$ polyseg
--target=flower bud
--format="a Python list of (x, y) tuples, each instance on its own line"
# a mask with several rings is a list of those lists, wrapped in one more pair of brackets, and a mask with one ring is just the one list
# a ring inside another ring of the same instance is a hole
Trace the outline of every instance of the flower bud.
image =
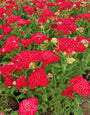
[(34, 69), (35, 67), (35, 65), (32, 61), (29, 65), (29, 69), (30, 68)]
[(57, 22), (58, 25), (62, 24), (62, 22), (58, 21), (60, 22)]
[(11, 88), (11, 86), (8, 86), (8, 88)]
[(20, 31), (23, 29), (19, 28), (19, 32)]
[(23, 93), (27, 93), (28, 92), (27, 89), (23, 89)]
[(44, 43), (48, 43), (48, 40), (45, 40)]
[(70, 64), (71, 64), (76, 61), (75, 59), (71, 57), (72, 58), (67, 58), (67, 63)]
[(84, 30), (84, 28), (82, 27), (80, 27), (76, 29), (80, 32), (83, 32)]
[(2, 51), (5, 52), (5, 48), (3, 48)]
[(71, 7), (75, 8), (76, 6), (76, 4), (75, 4)]
[(48, 73), (48, 78), (52, 78), (53, 77), (52, 73)]
[(82, 39), (84, 40), (81, 40), (81, 44), (82, 42), (84, 46), (87, 47), (88, 47), (89, 42), (85, 39), (86, 40)]
[(16, 81), (13, 81), (13, 85), (16, 85)]
[(52, 38), (51, 43), (56, 44), (57, 42), (57, 38)]
[(64, 51), (63, 54), (64, 56), (68, 54)]

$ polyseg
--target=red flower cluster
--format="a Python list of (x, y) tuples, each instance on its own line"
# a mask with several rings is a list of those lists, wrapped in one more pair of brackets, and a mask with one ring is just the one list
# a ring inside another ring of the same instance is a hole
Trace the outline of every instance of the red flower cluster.
[(26, 82), (25, 75), (21, 75), (20, 77), (16, 79), (16, 83), (15, 88), (17, 89), (21, 88), (26, 87), (28, 86), (28, 82)]
[(19, 110), (18, 111), (19, 115), (35, 115), (37, 111), (38, 101), (36, 98), (32, 97), (33, 98), (24, 99), (19, 105)]
[(0, 72), (4, 77), (8, 77), (12, 72), (18, 72), (16, 71), (22, 72), (22, 68), (21, 70), (20, 66), (15, 63), (16, 64), (13, 64), (9, 65), (9, 64), (1, 66), (0, 68)]
[[(74, 20), (70, 18), (65, 18), (63, 19), (58, 19), (58, 20), (57, 24), (54, 24), (50, 27), (53, 29), (57, 30), (57, 32), (62, 31), (63, 33), (63, 35), (67, 35), (71, 33), (70, 32), (74, 33), (72, 32), (76, 31), (76, 27), (77, 27), (76, 23), (74, 23)], [(59, 23), (60, 23), (60, 24), (59, 25)]]
[(19, 49), (20, 47), (17, 42), (21, 41), (22, 40), (18, 37), (16, 37), (12, 35), (10, 36), (9, 37), (6, 41), (6, 42), (2, 48), (0, 48), (0, 54), (10, 53), (13, 49)]
[(46, 6), (53, 6), (53, 7), (57, 4), (54, 2), (48, 2), (47, 1)]
[(33, 41), (32, 39), (23, 39), (25, 40), (21, 40), (21, 45), (22, 43), (24, 47), (27, 47), (34, 42)]
[(90, 85), (88, 81), (80, 76), (76, 76), (75, 78), (71, 78), (70, 82), (73, 87), (73, 91), (74, 90), (80, 95), (86, 96), (90, 94)]
[[(74, 3), (78, 9), (80, 9), (80, 5), (84, 3), (81, 2), (74, 2)], [(73, 9), (75, 9), (74, 7)]]
[(38, 1), (36, 4), (36, 7), (40, 9), (44, 9), (45, 8), (45, 4), (42, 2)]
[(24, 47), (27, 47), (34, 42), (34, 43), (38, 44), (36, 45), (42, 44), (43, 41), (48, 40), (50, 41), (50, 38), (49, 38), (45, 35), (40, 32), (36, 33), (31, 35), (31, 39), (27, 39), (21, 40), (21, 45), (22, 43)]
[(73, 16), (73, 17), (76, 21), (82, 19), (86, 19), (89, 23), (90, 21), (90, 14), (88, 13), (84, 13), (82, 14)]
[(3, 24), (5, 25), (0, 26), (0, 27), (3, 31), (3, 34), (4, 36), (9, 33), (13, 30), (15, 30), (11, 27), (9, 26), (12, 26), (8, 23)]
[(3, 28), (4, 35), (8, 34), (9, 33), (13, 30), (15, 30), (11, 27), (7, 27)]
[(14, 76), (10, 76), (6, 77), (4, 82), (4, 86), (9, 86), (13, 87), (13, 82), (16, 80), (12, 77)]
[(37, 55), (39, 55), (39, 51), (34, 51), (34, 49), (31, 53), (31, 51), (23, 51), (15, 56), (11, 61), (12, 62), (15, 64), (16, 64), (24, 69), (28, 69), (30, 61), (31, 62), (36, 62), (38, 60), (39, 56)]
[(22, 25), (28, 24), (30, 24), (28, 23), (33, 21), (31, 20), (19, 19), (21, 20), (18, 20), (17, 28), (18, 27)]
[(2, 114), (1, 112), (0, 115), (4, 115), (4, 113)]
[(59, 56), (55, 54), (50, 50), (44, 50), (46, 51), (41, 51), (39, 57), (39, 61), (40, 61), (44, 62), (42, 63), (43, 67), (47, 67), (47, 64), (51, 64), (51, 63), (55, 62), (55, 63), (59, 61)]
[(59, 5), (58, 6), (60, 11), (62, 11), (66, 9), (72, 9), (73, 3), (72, 1), (64, 1)]
[(55, 0), (56, 3), (58, 3), (66, 1), (67, 0)]
[(90, 85), (88, 81), (81, 76), (75, 76), (73, 79), (72, 77), (70, 81), (71, 85), (71, 86), (64, 88), (66, 89), (62, 91), (62, 95), (66, 96), (70, 99), (72, 99), (74, 96), (73, 92), (75, 89), (76, 93), (78, 93), (80, 95), (86, 96), (90, 94)]
[(38, 52), (40, 51), (34, 51), (34, 49), (31, 53), (31, 51), (23, 51), (15, 56), (11, 61), (12, 62), (15, 64), (16, 64), (24, 69), (26, 69), (30, 66), (29, 65), (30, 62), (34, 62), (38, 61), (38, 62), (42, 61), (43, 63), (43, 67), (47, 67), (47, 64), (51, 64), (51, 63), (55, 62), (55, 63), (59, 61), (59, 56), (58, 55), (53, 53), (51, 50), (42, 51)]
[(41, 44), (43, 41), (48, 40), (48, 37), (40, 32), (37, 33), (32, 35), (31, 36), (31, 40), (36, 43), (39, 44)]
[(79, 43), (81, 40), (86, 40), (86, 38), (84, 36), (80, 35), (76, 37), (76, 39)]
[(65, 90), (62, 91), (62, 95), (67, 96), (69, 100), (73, 99), (74, 95), (73, 91), (73, 87), (71, 86), (67, 87), (66, 86)]
[(6, 21), (10, 23), (14, 23), (21, 19), (21, 17), (20, 16), (10, 15), (6, 20), (5, 18), (5, 23)]
[(9, 23), (5, 23), (1, 26), (0, 27), (2, 29), (3, 29), (7, 27), (11, 27), (11, 25)]
[(6, 7), (5, 5), (6, 9), (11, 9), (14, 10), (12, 9), (18, 10), (18, 5), (16, 4), (17, 5), (13, 4), (10, 4), (12, 5), (6, 5)]
[(37, 9), (31, 6), (27, 6), (26, 10), (25, 8), (24, 11), (25, 12), (26, 12), (30, 15), (32, 15), (36, 10)]
[(4, 37), (4, 35), (0, 35), (0, 39), (3, 39)]
[(15, 68), (15, 66), (11, 65), (7, 65), (9, 64), (5, 65), (4, 65), (0, 67), (0, 72), (4, 77), (8, 77), (13, 71)]
[(56, 45), (56, 48), (59, 48), (54, 50), (59, 53), (60, 53), (61, 50), (66, 52), (68, 55), (72, 55), (73, 50), (74, 51), (83, 52), (86, 50), (85, 46), (81, 43), (78, 44), (78, 42), (76, 40), (67, 38), (57, 38), (57, 42), (58, 41)]
[(46, 3), (48, 1), (42, 0), (33, 0), (32, 2), (32, 0), (30, 1), (34, 4), (32, 5), (36, 5), (38, 3)]
[(0, 7), (0, 18), (4, 18), (4, 14), (6, 13), (7, 15), (7, 11), (4, 7)]
[(45, 8), (41, 14), (38, 16), (41, 18), (50, 18), (56, 15), (50, 10), (52, 9), (48, 8)]
[(37, 20), (37, 24), (40, 24), (45, 23), (49, 20), (45, 18), (41, 18)]
[(48, 77), (47, 79), (46, 74), (43, 68), (39, 67), (40, 68), (36, 68), (34, 72), (32, 72), (32, 73), (28, 78), (29, 85), (31, 89), (34, 89), (39, 86), (45, 87), (49, 82)]

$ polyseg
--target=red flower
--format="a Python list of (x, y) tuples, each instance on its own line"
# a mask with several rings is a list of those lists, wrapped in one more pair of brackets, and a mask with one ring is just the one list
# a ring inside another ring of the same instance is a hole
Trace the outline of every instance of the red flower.
[(6, 77), (4, 82), (4, 86), (9, 86), (13, 87), (13, 83), (15, 80), (16, 79), (12, 78), (14, 76), (9, 76), (7, 77)]
[(14, 3), (14, 1), (12, 0), (7, 1), (7, 0), (6, 1), (6, 3)]
[(67, 87), (66, 86), (65, 90), (62, 91), (62, 95), (67, 96), (69, 100), (73, 99), (74, 96), (73, 91), (73, 87), (71, 86)]
[(84, 19), (88, 21), (89, 23), (90, 19), (89, 21), (90, 17), (90, 14), (88, 13), (84, 13), (79, 15), (77, 15), (79, 16), (75, 15), (72, 17), (76, 20)]
[(22, 34), (23, 36), (27, 33), (24, 32), (19, 33)]
[(23, 11), (26, 12), (30, 15), (32, 15), (36, 10), (37, 9), (31, 6), (29, 6)]
[(3, 39), (4, 37), (4, 35), (0, 35), (0, 39)]
[(29, 85), (31, 89), (34, 89), (39, 86), (45, 87), (49, 82), (48, 77), (47, 79), (46, 74), (43, 68), (39, 67), (40, 68), (36, 68), (34, 72), (32, 72), (32, 73), (28, 78)]
[(42, 13), (41, 13), (39, 17), (42, 18), (50, 18), (54, 16), (55, 16), (53, 12), (52, 12), (50, 8), (45, 8)]
[(89, 43), (90, 45), (90, 38), (87, 39), (87, 40)]
[(13, 71), (15, 68), (15, 66), (14, 65), (10, 65), (6, 64), (8, 65), (4, 65), (0, 67), (0, 71), (1, 73), (4, 77), (8, 77)]
[(27, 47), (34, 42), (33, 41), (32, 39), (23, 39), (25, 40), (21, 40), (21, 45), (22, 43), (24, 47)]
[(82, 79), (82, 77), (80, 76), (76, 76), (75, 78), (71, 78), (70, 83), (73, 85), (77, 83), (78, 81)]
[(40, 18), (39, 20), (38, 18), (37, 24), (46, 23), (47, 21), (47, 19), (45, 18)]
[(37, 111), (38, 101), (36, 98), (32, 97), (33, 98), (24, 99), (19, 105), (19, 110), (18, 111), (19, 115), (35, 115)]
[(29, 22), (33, 22), (30, 20), (20, 19), (18, 22), (18, 26), (17, 24), (18, 27), (22, 25), (29, 24)]
[(18, 21), (18, 20), (22, 18), (20, 16), (10, 15), (6, 20), (5, 18), (5, 22), (8, 21), (10, 23), (14, 23)]
[(57, 4), (54, 2), (49, 2), (45, 4), (47, 5), (45, 6), (53, 6), (53, 7)]
[(12, 26), (8, 23), (5, 23), (1, 26), (0, 27), (2, 29), (6, 27), (8, 27)]
[(73, 2), (71, 1), (64, 1), (59, 5), (58, 6), (60, 11), (62, 11), (66, 9), (71, 9), (73, 5)]
[(68, 55), (72, 55), (73, 50), (74, 51), (77, 51), (78, 46), (78, 42), (76, 40), (67, 38), (59, 38), (57, 39), (58, 41), (57, 45), (56, 43), (56, 48), (57, 48), (59, 49), (55, 49), (55, 51), (60, 53), (61, 49), (64, 53), (64, 50)]
[(45, 4), (41, 2), (38, 2), (36, 5), (37, 8), (44, 9), (45, 8)]
[(38, 60), (39, 56), (37, 55), (39, 55), (39, 51), (34, 51), (34, 49), (31, 53), (31, 51), (23, 51), (15, 56), (11, 61), (12, 62), (16, 64), (24, 69), (28, 69), (30, 61), (31, 62), (36, 62)]
[(20, 47), (17, 42), (8, 42), (5, 44), (4, 45), (0, 50), (1, 50), (0, 53), (2, 54), (9, 53), (14, 49), (19, 49)]
[(31, 40), (36, 43), (39, 44), (41, 44), (43, 41), (48, 40), (48, 37), (40, 32), (37, 33), (32, 35), (31, 36)]
[(13, 36), (15, 35), (10, 35), (9, 38), (6, 39), (6, 43), (11, 42), (20, 42), (22, 40), (18, 37)]
[(28, 82), (26, 82), (25, 75), (21, 75), (20, 77), (16, 79), (16, 83), (15, 88), (17, 89), (21, 88), (26, 87), (28, 86)]
[[(6, 13), (7, 13), (7, 12), (4, 7), (0, 7), (0, 18), (4, 18), (4, 15), (2, 14)], [(0, 2), (0, 4), (1, 4), (1, 3)]]
[(37, 61), (42, 61), (43, 62), (42, 66), (43, 64), (43, 67), (47, 67), (47, 64), (51, 64), (51, 63), (55, 62), (55, 63), (59, 61), (59, 57), (56, 53), (55, 55), (51, 50), (44, 50), (46, 51), (41, 51), (39, 55), (39, 60)]
[(79, 43), (78, 46), (77, 51), (82, 53), (83, 52), (87, 49), (86, 48), (83, 44), (84, 43)]
[(80, 5), (84, 3), (81, 2), (74, 2), (74, 3), (78, 9), (80, 9)]
[(13, 30), (15, 30), (11, 27), (7, 27), (3, 28), (4, 35), (8, 34), (9, 33)]
[(84, 40), (87, 39), (82, 35), (76, 37), (77, 42), (81, 42), (79, 41)]
[(86, 96), (90, 94), (90, 85), (88, 81), (80, 76), (76, 76), (75, 78), (71, 78), (70, 83), (72, 84), (73, 90), (77, 91), (75, 92), (78, 93), (80, 95)]
[(27, 93), (29, 91), (27, 89), (23, 89), (23, 93)]
[(18, 5), (16, 4), (10, 4), (5, 6), (6, 9), (9, 9), (12, 10), (10, 9), (14, 10), (12, 9), (18, 10)]
[(0, 53), (3, 54), (11, 52), (13, 49), (19, 49), (20, 47), (17, 42), (21, 41), (22, 40), (18, 37), (13, 36), (15, 35), (10, 35), (9, 38), (6, 39), (6, 43), (4, 45), (0, 50), (1, 50)]
[(63, 19), (58, 19), (58, 24), (60, 24), (56, 26), (56, 30), (58, 31), (62, 31), (63, 33), (63, 35), (68, 35), (71, 31), (73, 33), (76, 29), (77, 26), (75, 22), (74, 24), (74, 20), (70, 18), (65, 18)]

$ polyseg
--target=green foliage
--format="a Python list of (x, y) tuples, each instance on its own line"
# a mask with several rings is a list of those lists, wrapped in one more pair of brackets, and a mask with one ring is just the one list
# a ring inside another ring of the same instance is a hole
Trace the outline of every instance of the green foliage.
[[(55, 48), (56, 48), (56, 44), (54, 44), (50, 41), (48, 41), (48, 43), (41, 42), (43, 43), (38, 45), (34, 42), (27, 47), (25, 47), (20, 43), (22, 42), (17, 42), (20, 47), (19, 49), (13, 49), (10, 53), (0, 54), (0, 67), (4, 66), (2, 65), (7, 65), (16, 55), (25, 50), (26, 51), (39, 50), (37, 51), (51, 50), (55, 55), (56, 53), (59, 57), (59, 61), (56, 63), (48, 64), (47, 67), (43, 67), (42, 64), (44, 62), (34, 62), (35, 66), (36, 67), (33, 69), (31, 68), (26, 69), (21, 72), (16, 72), (15, 74), (14, 70), (10, 75), (12, 75), (14, 79), (18, 79), (21, 75), (25, 75), (25, 78), (27, 82), (28, 80), (28, 76), (32, 74), (35, 68), (42, 67), (44, 69), (48, 79), (49, 79), (49, 84), (46, 85), (48, 86), (43, 87), (41, 86), (36, 88), (32, 90), (29, 86), (18, 89), (15, 88), (15, 84), (13, 87), (8, 86), (7, 88), (4, 84), (5, 80), (5, 77), (0, 72), (0, 92), (1, 96), (5, 96), (5, 102), (7, 105), (7, 96), (11, 96), (15, 98), (19, 104), (19, 99), (25, 99), (33, 97), (37, 98), (39, 103), (37, 108), (37, 112), (36, 115), (43, 115), (41, 114), (47, 112), (48, 108), (52, 110), (53, 110), (54, 115), (68, 115), (72, 112), (76, 115), (81, 115), (85, 112), (80, 108), (80, 104), (81, 96), (74, 92), (75, 95), (72, 100), (69, 100), (68, 97), (62, 95), (62, 90), (71, 85), (70, 83), (70, 79), (74, 77), (79, 75), (82, 76), (85, 72), (86, 70), (90, 70), (90, 43), (86, 48), (85, 52), (81, 53), (82, 52), (76, 52), (73, 56), (68, 56), (63, 54), (63, 51), (59, 52), (61, 53), (54, 52)], [(77, 26), (77, 28), (81, 27), (85, 28), (84, 29), (83, 33), (77, 30), (76, 31), (72, 33), (72, 32), (68, 35), (63, 35), (62, 31), (54, 33), (54, 30), (50, 28), (52, 24), (57, 24), (57, 20), (55, 21), (50, 21), (51, 19), (49, 20), (50, 22), (43, 24), (37, 24), (39, 17), (40, 19), (39, 14), (35, 14), (29, 15), (28, 13), (24, 12), (24, 8), (21, 7), (24, 5), (32, 5), (30, 6), (35, 7), (37, 6), (30, 4), (29, 0), (25, 3), (21, 3), (23, 2), (18, 1), (18, 10), (14, 9), (13, 10), (12, 14), (18, 16), (19, 16), (23, 19), (28, 20), (28, 19), (32, 20), (32, 23), (24, 25), (17, 27), (17, 23), (12, 23), (11, 26), (15, 29), (6, 35), (5, 35), (4, 39), (0, 39), (0, 47), (1, 49), (4, 45), (6, 40), (10, 35), (14, 35), (16, 37), (20, 37), (22, 41), (23, 40), (27, 39), (31, 39), (31, 35), (40, 32), (47, 36), (49, 38), (62, 38), (67, 37), (71, 39), (71, 38), (75, 38), (80, 35), (82, 35), (87, 39), (89, 38), (90, 34), (90, 24), (85, 19), (81, 19), (75, 22)], [(89, 8), (81, 6), (79, 10), (76, 6), (75, 9), (65, 10), (64, 10), (60, 12), (58, 6), (53, 7), (48, 5), (48, 9), (49, 7), (53, 13), (58, 12), (58, 14), (63, 16), (58, 17), (61, 19), (65, 18), (69, 18), (69, 14), (72, 17), (76, 15), (79, 15), (83, 13), (88, 12)], [(72, 57), (76, 60), (72, 63), (68, 63), (67, 58), (71, 58)], [(4, 19), (0, 19), (0, 26), (4, 25), (4, 20), (8, 17), (4, 17)], [(18, 111), (14, 111), (10, 114), (13, 115), (18, 115)], [(1, 110), (2, 114), (3, 112), (12, 110), (11, 108), (9, 109)], [(0, 29), (0, 35), (3, 35), (3, 31), (4, 30)], [(15, 97), (14, 92), (21, 93), (16, 96)], [(55, 0), (48, 0), (48, 2), (55, 2)], [(25, 88), (27, 91), (27, 93), (22, 92)], [(48, 73), (52, 74), (52, 76), (50, 79)], [(2, 105), (2, 101), (0, 98), (0, 106)], [(25, 31), (25, 35), (20, 34)], [(37, 27), (41, 26), (40, 27), (40, 28)], [(60, 35), (57, 34), (61, 33), (60, 34)], [(89, 102), (89, 100), (86, 101)], [(5, 92), (4, 94), (2, 93)]]

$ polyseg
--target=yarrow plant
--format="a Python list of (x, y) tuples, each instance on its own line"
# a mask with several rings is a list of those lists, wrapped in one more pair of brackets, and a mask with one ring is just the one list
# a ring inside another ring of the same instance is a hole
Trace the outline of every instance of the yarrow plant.
[(1, 111), (0, 115), (5, 115), (7, 111), (12, 110), (14, 111), (9, 114), (12, 115), (43, 115), (47, 114), (49, 115), (52, 113), (48, 113), (48, 110), (52, 111), (54, 115), (71, 115), (72, 112), (75, 115), (80, 115), (85, 112), (80, 108), (81, 98), (82, 96), (87, 97), (90, 93), (90, 82), (82, 76), (84, 75), (86, 70), (90, 70), (90, 25), (90, 3), (86, 0), (79, 1), (63, 0), (4, 0), (0, 0), (0, 59), (0, 95), (1, 97), (5, 96), (5, 101), (8, 106), (8, 96), (12, 97), (16, 100), (18, 104), (18, 108), (14, 109), (10, 106), (12, 108), (6, 110), (0, 107), (0, 111)]

